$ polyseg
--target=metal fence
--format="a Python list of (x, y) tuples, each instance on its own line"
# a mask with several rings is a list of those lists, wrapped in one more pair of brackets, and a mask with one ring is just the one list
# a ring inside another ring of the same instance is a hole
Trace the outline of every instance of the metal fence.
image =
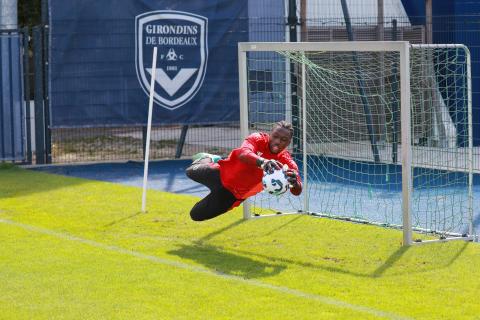
[[(85, 128), (64, 128), (52, 130), (51, 158), (54, 163), (87, 162), (130, 160), (143, 160), (145, 150), (146, 126), (133, 126), (131, 127), (107, 127)], [(150, 159), (167, 159), (189, 157), (198, 152), (206, 152), (225, 155), (240, 142), (239, 123), (216, 125), (199, 125), (187, 126), (181, 125), (153, 126), (151, 134)]]
[[(102, 161), (133, 160), (142, 160), (145, 141), (145, 126), (114, 127), (51, 128), (47, 125), (42, 134), (43, 123), (39, 122), (36, 126), (37, 141), (33, 161), (41, 155), (39, 148), (45, 147), (43, 161), (55, 163)], [(187, 126), (181, 125), (155, 126), (152, 131), (151, 159), (166, 159), (188, 157), (197, 152), (210, 152), (224, 155), (240, 143), (239, 123), (229, 123), (225, 124), (199, 124)], [(458, 17), (451, 16), (433, 17), (433, 42), (453, 43), (458, 42), (466, 44), (469, 48), (472, 56), (473, 102), (473, 123), (475, 132), (480, 131), (480, 54), (480, 34), (477, 29), (470, 27), (478, 21), (478, 15), (465, 16), (459, 21)], [(340, 20), (323, 20), (318, 18), (305, 20), (298, 25), (286, 17), (282, 21), (277, 19), (267, 19), (262, 22), (261, 17), (251, 18), (250, 26), (254, 25), (256, 40), (275, 41), (280, 37), (288, 39), (288, 24), (296, 25), (298, 32), (298, 41), (335, 41), (347, 39), (344, 23)], [(383, 39), (388, 40), (392, 39), (393, 20), (397, 22), (397, 39), (420, 43), (425, 42), (427, 26), (425, 24), (413, 25), (406, 22), (404, 17), (385, 18), (383, 32)], [(352, 20), (353, 30), (358, 40), (379, 40), (379, 29), (375, 24), (377, 17)], [(35, 109), (37, 121), (48, 117), (48, 108), (37, 110), (43, 106), (38, 102)], [(37, 45), (34, 54), (41, 56), (45, 51)], [(477, 133), (474, 137), (474, 146), (480, 146), (480, 137)], [(475, 160), (478, 166), (480, 151), (475, 151)], [(410, 21), (424, 21), (424, 17), (416, 17)], [(37, 44), (46, 43), (44, 39), (37, 39)], [(46, 96), (45, 92), (36, 94), (37, 99), (40, 95)], [(42, 79), (42, 75), (35, 78)], [(48, 35), (43, 31), (43, 36)]]

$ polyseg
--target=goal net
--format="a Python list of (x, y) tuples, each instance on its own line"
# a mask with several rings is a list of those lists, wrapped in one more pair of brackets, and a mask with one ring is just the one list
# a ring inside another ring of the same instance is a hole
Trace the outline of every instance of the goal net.
[(244, 43), (239, 45), (240, 94), (242, 136), (258, 131), (270, 131), (275, 121), (286, 120), (293, 124), (295, 133), (289, 150), (299, 165), (305, 189), (299, 198), (289, 194), (275, 197), (262, 193), (250, 199), (244, 206), (245, 218), (262, 217), (281, 214), (308, 214), (401, 228), (404, 230), (404, 242), (410, 244), (413, 240), (412, 231), (436, 234), (443, 238), (472, 236), (472, 154), (470, 65), (468, 49), (462, 45), (411, 45), (406, 42), (327, 42), (323, 43)]

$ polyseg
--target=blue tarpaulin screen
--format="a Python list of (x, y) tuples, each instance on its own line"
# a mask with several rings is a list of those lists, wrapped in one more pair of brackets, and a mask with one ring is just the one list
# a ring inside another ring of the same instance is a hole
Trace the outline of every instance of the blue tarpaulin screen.
[(50, 111), (52, 127), (116, 126), (146, 124), (147, 116), (153, 46), (158, 48), (154, 98), (155, 105), (153, 122), (159, 124), (221, 123), (239, 121), (237, 47), (238, 41), (248, 41), (248, 8), (243, 1), (218, 0), (212, 1), (138, 0), (99, 1), (95, 0), (50, 0)]

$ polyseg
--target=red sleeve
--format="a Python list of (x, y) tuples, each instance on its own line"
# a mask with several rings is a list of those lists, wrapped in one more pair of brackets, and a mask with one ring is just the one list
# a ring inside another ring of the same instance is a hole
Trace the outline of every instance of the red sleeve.
[(257, 155), (257, 151), (259, 150), (259, 145), (262, 141), (263, 137), (259, 133), (255, 134), (252, 134), (245, 139), (242, 144), (240, 148), (237, 149), (239, 159), (243, 162), (253, 165), (257, 166), (257, 159), (262, 158)]

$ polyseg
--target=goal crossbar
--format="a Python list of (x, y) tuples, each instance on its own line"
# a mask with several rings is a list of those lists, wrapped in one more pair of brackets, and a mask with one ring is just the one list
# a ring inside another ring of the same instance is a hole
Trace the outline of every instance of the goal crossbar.
[[(398, 57), (398, 62), (394, 65), (398, 70), (399, 79), (398, 83), (399, 101), (400, 142), (401, 188), (401, 201), (403, 240), (404, 246), (419, 243), (414, 241), (412, 231), (422, 229), (412, 226), (412, 199), (413, 179), (412, 148), (411, 81), (411, 71), (410, 58), (412, 49), (458, 48), (465, 51), (467, 58), (466, 93), (468, 101), (468, 167), (463, 169), (468, 172), (469, 205), (472, 206), (472, 156), (471, 89), (470, 58), (468, 50), (464, 45), (451, 44), (447, 45), (413, 45), (405, 41), (349, 41), (347, 42), (303, 42), (298, 43), (252, 42), (238, 44), (240, 108), (240, 122), (242, 139), (251, 133), (252, 127), (250, 104), (261, 104), (257, 101), (251, 102), (252, 90), (249, 70), (251, 64), (255, 64), (249, 60), (248, 55), (255, 53), (294, 53), (307, 54), (311, 52), (324, 53), (343, 53), (347, 52), (353, 55), (369, 52), (380, 53), (395, 53)], [(303, 167), (303, 179), (305, 190), (309, 183), (308, 156), (306, 152), (312, 150), (307, 141), (306, 131), (307, 125), (307, 103), (313, 99), (307, 96), (307, 82), (310, 75), (305, 70), (305, 64), (302, 60), (297, 69), (295, 78), (298, 82), (294, 84), (291, 75), (285, 76), (285, 86), (291, 86), (295, 85), (300, 89), (291, 89), (291, 94), (299, 95), (299, 102), (297, 106), (290, 106), (291, 109), (298, 108), (297, 113), (301, 115), (299, 123), (299, 129), (303, 130), (301, 135), (302, 145), (301, 159)], [(308, 194), (303, 197), (301, 208), (287, 214), (301, 214), (321, 216), (333, 216), (317, 212), (313, 213), (308, 203), (313, 200)], [(467, 233), (444, 232), (440, 241), (447, 241), (451, 238), (444, 235), (452, 235), (451, 240), (461, 239), (474, 240), (471, 220)], [(253, 202), (247, 199), (243, 206), (245, 219), (287, 215), (279, 212), (265, 215), (252, 214)], [(287, 56), (284, 63), (285, 67), (280, 67), (285, 73), (292, 72), (291, 59)], [(361, 219), (348, 218), (347, 220), (365, 222)], [(267, 60), (256, 63), (258, 64), (269, 64)], [(474, 218), (470, 207), (470, 218)], [(274, 79), (271, 86), (276, 86)], [(373, 223), (380, 225), (389, 225), (381, 223)], [(288, 87), (285, 92), (290, 92)], [(357, 59), (351, 59), (356, 63)], [(399, 226), (392, 223), (391, 226)], [(388, 171), (388, 165), (380, 164), (386, 166)]]

